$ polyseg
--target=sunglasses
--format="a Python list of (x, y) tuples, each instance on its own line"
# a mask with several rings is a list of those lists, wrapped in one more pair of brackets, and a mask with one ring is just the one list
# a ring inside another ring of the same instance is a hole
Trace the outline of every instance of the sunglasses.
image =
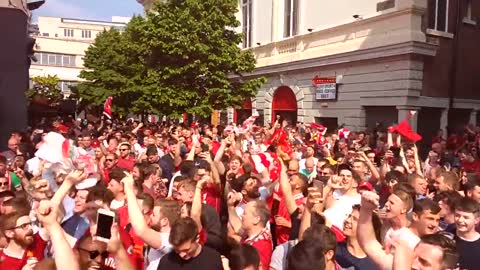
[(32, 223), (30, 222), (26, 223), (25, 223), (12, 228), (10, 229), (16, 229), (21, 228), (23, 230), (27, 230), (27, 229), (32, 227)]
[(80, 248), (77, 249), (85, 252), (88, 253), (91, 260), (95, 260), (99, 255), (104, 259), (108, 258), (109, 254), (109, 252), (107, 251), (99, 252), (101, 251), (95, 250), (92, 251)]
[(7, 186), (8, 186), (8, 182), (0, 182), (0, 187)]
[(106, 159), (107, 162), (113, 162), (113, 159)]

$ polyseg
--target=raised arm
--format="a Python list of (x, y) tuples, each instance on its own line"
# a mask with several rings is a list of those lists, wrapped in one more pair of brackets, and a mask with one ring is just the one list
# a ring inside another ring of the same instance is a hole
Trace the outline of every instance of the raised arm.
[(290, 215), (294, 213), (298, 207), (297, 206), (293, 197), (292, 192), (291, 186), (289, 182), (289, 179), (287, 174), (286, 169), (287, 168), (285, 164), (282, 164), (282, 166), (280, 178), (280, 187), (283, 194), (283, 199), (284, 197), (286, 207)]
[(226, 171), (225, 167), (221, 160), (224, 154), (226, 148), (226, 144), (227, 144), (225, 140), (223, 140), (222, 139), (221, 144), (214, 158), (214, 162), (215, 166), (218, 170), (218, 172), (220, 175), (224, 175)]
[(205, 186), (207, 182), (206, 179), (202, 179), (197, 182), (197, 183), (193, 199), (191, 211), (191, 217), (197, 224), (199, 232), (202, 230), (203, 226), (201, 221), (202, 205), (202, 190), (204, 186)]
[(184, 139), (182, 138), (178, 138), (177, 141), (177, 150), (174, 157), (174, 167), (177, 168), (182, 163), (182, 159), (180, 153), (181, 155), (181, 147), (184, 141)]
[(375, 166), (363, 151), (360, 151), (359, 154), (365, 162), (371, 173), (372, 179), (372, 180), (376, 181), (380, 179), (380, 174), (376, 167)]
[(418, 148), (417, 148), (416, 144), (414, 144), (412, 150), (413, 148), (414, 156), (414, 160), (416, 169), (416, 173), (422, 176), (424, 176), (423, 171), (421, 167), (421, 164), (418, 152)]
[(80, 268), (73, 251), (65, 237), (64, 232), (60, 225), (58, 221), (58, 206), (54, 205), (51, 201), (45, 200), (40, 202), (39, 208), (37, 210), (37, 217), (49, 234), (52, 245), (54, 255), (55, 264), (57, 269), (62, 269), (67, 265), (69, 270), (80, 270)]
[(128, 254), (123, 245), (120, 239), (120, 237), (117, 224), (113, 224), (111, 228), (111, 237), (107, 245), (107, 251), (114, 255), (116, 269), (121, 270), (135, 270), (135, 268), (132, 264), (129, 258)]
[(70, 191), (73, 186), (81, 182), (87, 178), (87, 174), (83, 171), (77, 170), (70, 172), (65, 178), (63, 182), (50, 201), (54, 207), (58, 207), (63, 204), (63, 201), (65, 197)]
[(357, 235), (358, 240), (361, 247), (367, 255), (380, 269), (391, 268), (393, 257), (384, 251), (381, 244), (377, 241), (374, 230), (372, 220), (373, 211), (378, 208), (379, 202), (379, 197), (376, 193), (372, 192), (364, 192), (362, 196), (360, 214), (358, 222)]
[(323, 210), (323, 200), (321, 197), (321, 193), (317, 191), (317, 189), (313, 187), (309, 187), (311, 188), (308, 188), (308, 195), (306, 205), (302, 218), (299, 230), (299, 239), (303, 241), (303, 236), (305, 231), (311, 226), (311, 218), (312, 212), (321, 213)]
[(140, 207), (138, 203), (133, 189), (134, 181), (132, 175), (126, 173), (126, 177), (122, 181), (127, 199), (128, 211), (132, 226), (134, 229), (137, 236), (147, 244), (156, 249), (158, 249), (163, 246), (161, 234), (148, 226), (141, 211)]
[(240, 199), (238, 193), (232, 192), (230, 192), (227, 196), (228, 213), (229, 217), (229, 224), (236, 234), (239, 234), (241, 230), (242, 224), (242, 222), (236, 212), (235, 205)]

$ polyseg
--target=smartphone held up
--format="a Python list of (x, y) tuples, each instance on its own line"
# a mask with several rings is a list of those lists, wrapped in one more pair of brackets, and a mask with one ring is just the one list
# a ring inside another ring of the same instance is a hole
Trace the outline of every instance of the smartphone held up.
[(110, 240), (111, 236), (111, 228), (114, 222), (115, 218), (115, 213), (111, 211), (103, 209), (98, 209), (97, 216), (97, 225), (96, 240), (104, 242), (108, 242)]

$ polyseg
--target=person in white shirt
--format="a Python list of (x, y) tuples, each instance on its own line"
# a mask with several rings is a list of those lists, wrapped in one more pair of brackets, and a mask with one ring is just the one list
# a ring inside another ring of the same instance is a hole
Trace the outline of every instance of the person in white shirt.
[(121, 181), (124, 185), (127, 199), (129, 216), (132, 226), (139, 238), (151, 247), (147, 255), (146, 262), (146, 270), (156, 270), (162, 257), (172, 251), (172, 247), (169, 241), (171, 226), (176, 220), (180, 218), (180, 207), (177, 202), (164, 199), (156, 200), (151, 218), (151, 226), (159, 228), (155, 230), (147, 225), (142, 212), (136, 198), (134, 191), (134, 182), (133, 178), (130, 174), (126, 173), (126, 177)]
[(346, 167), (340, 169), (339, 174), (332, 176), (328, 183), (324, 189), (325, 202), (326, 209), (324, 213), (325, 218), (333, 225), (342, 230), (345, 219), (350, 215), (353, 206), (359, 204), (361, 199), (360, 194), (356, 191), (361, 178), (352, 170)]

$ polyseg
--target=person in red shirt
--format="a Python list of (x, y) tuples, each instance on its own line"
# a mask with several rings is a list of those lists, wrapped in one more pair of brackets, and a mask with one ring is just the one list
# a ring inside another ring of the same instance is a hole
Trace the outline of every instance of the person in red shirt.
[(220, 214), (221, 200), (221, 185), (218, 173), (209, 153), (202, 153), (198, 155), (206, 161), (201, 163), (198, 167), (194, 176), (194, 180), (197, 182), (201, 179), (206, 178), (207, 183), (202, 192), (202, 202), (207, 204), (214, 208), (217, 212), (217, 214)]
[(0, 270), (21, 270), (27, 263), (28, 259), (34, 257), (37, 261), (41, 261), (44, 257), (44, 251), (47, 245), (46, 239), (45, 239), (38, 233), (34, 235), (32, 225), (29, 215), (29, 209), (25, 208), (26, 209), (19, 209), (15, 212), (0, 217), (0, 230), (7, 240), (8, 244), (6, 248), (0, 251)]
[(135, 164), (135, 160), (131, 155), (131, 147), (129, 143), (124, 142), (119, 145), (119, 149), (120, 155), (117, 162), (117, 167), (124, 169), (130, 172), (132, 171)]
[(114, 153), (108, 153), (105, 157), (104, 165), (105, 167), (103, 173), (103, 180), (107, 185), (110, 180), (109, 175), (113, 168), (115, 168), (117, 164), (118, 156)]
[[(276, 228), (277, 245), (283, 244), (289, 240), (294, 240), (290, 239), (290, 235), (291, 229), (298, 230), (299, 219), (298, 216), (302, 210), (298, 210), (297, 219), (295, 224), (292, 223), (291, 215), (298, 209), (303, 209), (304, 199), (303, 193), (306, 193), (308, 183), (308, 179), (304, 175), (298, 174), (290, 177), (288, 183), (291, 188), (291, 192), (287, 195), (280, 193), (280, 200), (277, 213), (273, 213), (275, 222)], [(288, 184), (284, 181), (280, 183)], [(284, 198), (285, 196), (289, 196), (289, 198)], [(295, 205), (290, 202), (294, 201)], [(288, 205), (289, 202), (292, 205)]]
[(460, 159), (461, 164), (460, 164), (462, 169), (468, 171), (472, 171), (476, 173), (478, 175), (480, 175), (480, 160), (474, 158), (472, 154), (466, 149), (461, 149), (463, 150), (460, 150), (458, 155)]
[(228, 203), (229, 223), (233, 230), (237, 234), (243, 232), (241, 243), (244, 244), (248, 244), (256, 248), (260, 257), (261, 265), (262, 269), (269, 269), (273, 248), (271, 236), (267, 226), (268, 221), (270, 218), (270, 210), (265, 202), (258, 200), (247, 202), (241, 221), (235, 210), (235, 205), (238, 201), (239, 197), (229, 194), (228, 199)]

